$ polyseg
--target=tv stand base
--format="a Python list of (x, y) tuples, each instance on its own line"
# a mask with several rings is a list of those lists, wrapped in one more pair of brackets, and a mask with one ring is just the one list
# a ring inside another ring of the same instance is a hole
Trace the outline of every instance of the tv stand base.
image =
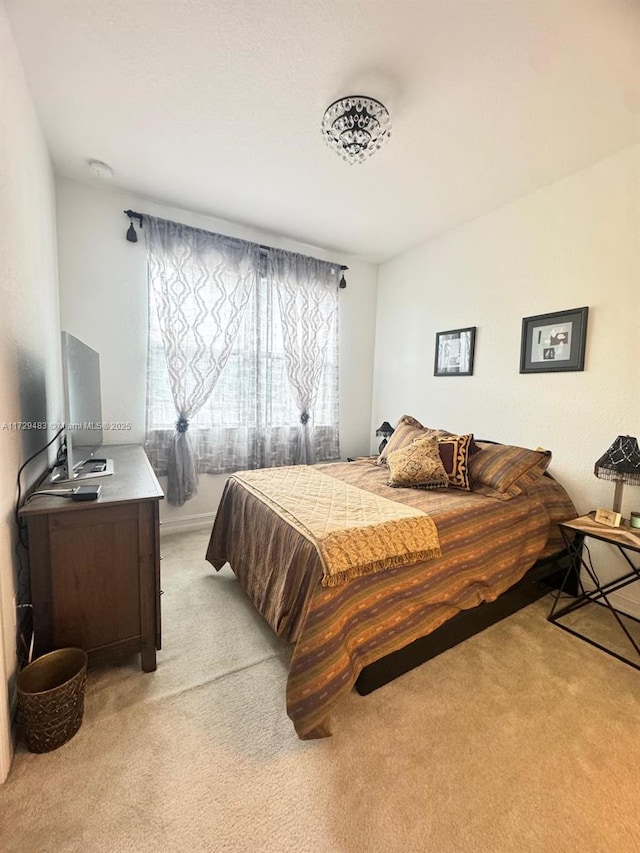
[[(77, 467), (74, 471), (73, 481), (109, 476), (114, 474), (114, 464), (112, 459), (98, 458), (91, 458)], [(65, 471), (64, 467), (54, 468), (50, 478), (50, 483), (73, 482), (65, 476)]]

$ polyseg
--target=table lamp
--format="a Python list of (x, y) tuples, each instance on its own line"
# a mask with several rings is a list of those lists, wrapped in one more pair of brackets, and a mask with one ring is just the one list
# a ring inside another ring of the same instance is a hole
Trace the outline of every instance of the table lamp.
[(381, 454), (386, 445), (389, 437), (393, 434), (394, 428), (388, 423), (390, 422), (385, 421), (381, 425), (376, 431), (376, 436), (384, 436), (380, 444), (378, 450)]
[[(605, 510), (597, 510), (596, 519), (612, 526), (619, 526), (621, 517), (620, 515), (623, 489), (624, 485), (640, 485), (640, 450), (637, 439), (631, 436), (619, 435), (601, 458), (595, 463), (594, 473), (598, 478), (615, 481), (615, 488), (613, 506), (613, 512)], [(609, 521), (605, 520), (608, 515), (613, 517)], [(598, 514), (603, 514), (599, 519)]]

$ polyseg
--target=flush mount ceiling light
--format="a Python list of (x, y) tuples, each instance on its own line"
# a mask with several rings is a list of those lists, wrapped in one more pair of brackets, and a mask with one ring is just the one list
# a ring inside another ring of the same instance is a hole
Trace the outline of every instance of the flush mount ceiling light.
[(391, 126), (389, 113), (386, 107), (378, 100), (365, 96), (351, 95), (335, 101), (327, 109), (322, 120), (322, 130), (327, 145), (335, 151), (346, 161), (351, 164), (362, 162), (374, 153), (391, 136)]
[(92, 159), (88, 161), (88, 168), (98, 177), (104, 179), (111, 179), (113, 176), (113, 171), (110, 166), (102, 161)]

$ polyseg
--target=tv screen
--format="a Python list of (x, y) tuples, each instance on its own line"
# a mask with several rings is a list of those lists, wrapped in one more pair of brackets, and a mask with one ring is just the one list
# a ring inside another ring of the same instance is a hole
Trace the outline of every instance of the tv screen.
[(72, 444), (79, 456), (81, 450), (87, 449), (89, 454), (103, 443), (100, 374), (100, 360), (97, 352), (67, 332), (62, 332), (62, 351), (65, 400), (65, 421), (67, 433), (71, 433)]
[(112, 469), (107, 471), (107, 460), (93, 461), (97, 464), (86, 465), (87, 460), (91, 460), (103, 441), (100, 372), (100, 364), (99, 353), (69, 333), (62, 331), (62, 361), (65, 407), (65, 447), (64, 458), (54, 475), (53, 480), (70, 480), (79, 477), (97, 476), (112, 473)]

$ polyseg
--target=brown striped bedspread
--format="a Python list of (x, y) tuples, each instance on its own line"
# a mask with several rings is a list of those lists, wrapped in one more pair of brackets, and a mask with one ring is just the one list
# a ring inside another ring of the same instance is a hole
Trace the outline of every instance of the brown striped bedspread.
[(227, 561), (255, 606), (277, 634), (294, 645), (287, 686), (287, 711), (301, 740), (329, 736), (329, 710), (354, 684), (363, 667), (429, 633), (462, 610), (493, 600), (517, 582), (538, 559), (560, 551), (563, 546), (557, 523), (576, 516), (575, 508), (564, 489), (549, 476), (540, 477), (525, 494), (504, 502), (480, 494), (449, 489), (429, 491), (388, 487), (388, 470), (365, 462), (319, 464), (318, 470), (363, 489), (428, 513), (437, 526), (442, 557), (354, 579), (335, 587), (322, 586), (322, 564), (314, 545), (233, 477), (228, 480), (217, 512), (206, 557), (219, 570)]

